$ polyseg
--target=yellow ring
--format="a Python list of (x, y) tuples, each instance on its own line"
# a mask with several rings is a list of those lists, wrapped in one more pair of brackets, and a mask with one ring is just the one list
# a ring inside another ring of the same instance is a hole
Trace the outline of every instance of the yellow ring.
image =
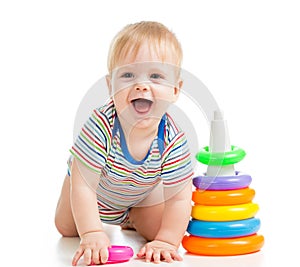
[(192, 199), (194, 203), (204, 205), (209, 205), (209, 206), (213, 205), (217, 206), (232, 205), (242, 204), (251, 202), (255, 195), (255, 191), (254, 189), (246, 188), (242, 188), (244, 189), (226, 190), (205, 190), (205, 191), (197, 189), (193, 193)]
[(208, 221), (224, 221), (241, 220), (250, 218), (256, 216), (254, 215), (258, 212), (259, 206), (256, 204), (251, 202), (249, 203), (236, 205), (224, 206), (214, 206), (198, 205), (194, 205), (192, 208), (192, 213), (191, 215), (194, 219)]

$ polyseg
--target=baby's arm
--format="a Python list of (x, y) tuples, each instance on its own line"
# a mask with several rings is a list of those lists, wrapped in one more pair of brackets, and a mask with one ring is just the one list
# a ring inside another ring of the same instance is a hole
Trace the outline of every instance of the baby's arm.
[(161, 226), (157, 235), (155, 239), (158, 240), (164, 241), (173, 245), (178, 248), (185, 233), (190, 218), (191, 210), (192, 184), (192, 182), (187, 182), (189, 183), (178, 192), (175, 191), (174, 188), (165, 188), (165, 207), (163, 216)]
[(155, 263), (159, 263), (161, 258), (163, 258), (167, 261), (171, 263), (172, 259), (178, 260), (182, 260), (181, 256), (177, 252), (177, 250), (185, 233), (190, 218), (191, 210), (192, 182), (189, 182), (183, 189), (167, 188), (165, 190), (165, 199), (166, 197), (165, 206), (161, 226), (154, 240), (154, 241), (148, 243), (142, 248), (138, 254), (139, 258), (145, 256), (145, 261), (151, 261), (152, 258)]
[[(81, 256), (83, 256), (85, 264), (89, 265), (92, 260), (95, 264), (104, 263), (108, 260), (108, 251), (107, 249), (110, 245), (109, 239), (103, 230), (103, 226), (99, 217), (96, 194), (97, 175), (88, 170), (85, 166), (75, 159), (72, 164), (71, 187), (71, 203), (74, 219), (78, 233), (81, 239), (80, 246), (77, 250), (73, 259), (72, 265), (76, 265)], [(83, 172), (85, 177), (89, 176), (89, 182), (82, 176)]]

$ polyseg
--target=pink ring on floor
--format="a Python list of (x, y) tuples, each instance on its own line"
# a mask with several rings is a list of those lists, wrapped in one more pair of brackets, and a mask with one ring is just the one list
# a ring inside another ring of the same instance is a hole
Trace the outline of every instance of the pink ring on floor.
[(107, 264), (108, 263), (113, 263), (122, 262), (130, 260), (134, 253), (132, 248), (128, 246), (122, 246), (112, 245), (109, 249), (108, 247), (109, 255)]
[[(128, 246), (121, 246), (113, 245), (109, 248), (108, 249), (109, 254), (108, 261), (105, 263), (108, 264), (119, 263), (128, 261), (132, 257), (134, 253), (132, 248)], [(97, 264), (96, 264), (92, 261), (89, 266), (94, 265), (99, 265)]]

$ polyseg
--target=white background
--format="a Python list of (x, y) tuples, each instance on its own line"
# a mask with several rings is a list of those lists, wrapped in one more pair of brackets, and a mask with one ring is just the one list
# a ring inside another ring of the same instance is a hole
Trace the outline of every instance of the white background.
[[(232, 143), (245, 149), (248, 155), (236, 168), (252, 175), (253, 181), (252, 186), (256, 191), (255, 201), (261, 206), (258, 215), (262, 222), (261, 232), (267, 240), (262, 252), (268, 266), (287, 262), (299, 267), (299, 221), (296, 217), (299, 210), (299, 133), (300, 45), (300, 8), (297, 1), (255, 1), (213, 1), (155, 1), (31, 1), (0, 1), (0, 49), (1, 171), (0, 204), (1, 208), (1, 254), (0, 265), (30, 262), (37, 266), (48, 264), (48, 260), (41, 251), (47, 242), (47, 235), (53, 232), (53, 221), (55, 206), (66, 169), (66, 163), (73, 138), (73, 125), (76, 112), (82, 98), (92, 85), (106, 74), (106, 58), (111, 39), (126, 24), (143, 20), (155, 20), (161, 22), (174, 31), (181, 42), (184, 52), (183, 68), (197, 76), (208, 88), (224, 111), (227, 119)], [(200, 145), (207, 145), (206, 139)]]

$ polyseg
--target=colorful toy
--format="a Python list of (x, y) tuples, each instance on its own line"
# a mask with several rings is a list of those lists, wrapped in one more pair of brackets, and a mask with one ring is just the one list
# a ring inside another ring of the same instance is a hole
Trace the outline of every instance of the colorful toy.
[[(129, 261), (130, 259), (134, 254), (133, 250), (131, 247), (127, 246), (121, 246), (113, 245), (109, 248), (108, 249), (109, 254), (108, 261), (105, 263), (108, 264), (119, 263)], [(89, 266), (96, 265), (93, 260)]]
[(250, 219), (230, 221), (221, 221), (217, 222), (211, 221), (203, 221), (194, 219), (190, 221), (187, 231), (192, 235), (197, 236), (211, 238), (230, 238), (238, 236), (245, 236), (255, 234), (259, 230), (260, 226), (260, 220), (256, 218), (250, 218)]
[(116, 263), (128, 261), (132, 257), (134, 253), (132, 248), (128, 246), (119, 246), (113, 245), (108, 249), (109, 253), (109, 255), (107, 263)]
[(256, 252), (260, 250), (264, 243), (264, 239), (262, 235), (253, 234), (255, 235), (238, 237), (234, 238), (205, 238), (193, 236), (184, 236), (182, 243), (184, 248), (188, 249), (189, 252), (200, 255), (215, 256), (230, 256), (246, 254)]
[(235, 174), (231, 176), (219, 176), (215, 177), (213, 176), (199, 176), (194, 178), (193, 181), (194, 186), (199, 189), (210, 190), (228, 190), (244, 188), (249, 186), (252, 180), (251, 176), (246, 174), (243, 174), (239, 172), (235, 172)]
[(247, 203), (252, 201), (255, 195), (255, 190), (252, 189), (247, 187), (247, 188), (231, 190), (215, 191), (205, 190), (205, 191), (197, 189), (193, 192), (193, 194), (192, 199), (195, 204), (210, 205), (216, 205), (220, 206), (225, 205), (229, 205), (242, 204)]
[(259, 208), (257, 204), (251, 202), (249, 203), (236, 205), (224, 206), (218, 206), (194, 205), (192, 208), (192, 214), (191, 214), (194, 219), (209, 221), (225, 221), (238, 220), (247, 219), (253, 217), (257, 213)]
[(204, 164), (209, 165), (221, 166), (234, 164), (239, 162), (244, 158), (246, 154), (244, 150), (240, 148), (235, 146), (231, 146), (231, 150), (224, 152), (211, 153), (208, 146), (206, 146), (198, 153), (197, 153), (196, 157), (198, 161)]
[(264, 236), (256, 234), (260, 227), (260, 220), (254, 217), (258, 211), (259, 206), (252, 202), (256, 192), (248, 186), (252, 183), (252, 176), (235, 171), (234, 165), (243, 159), (246, 154), (244, 150), (235, 146), (230, 146), (228, 131), (226, 123), (221, 112), (217, 111), (214, 114), (214, 119), (211, 123), (211, 131), (210, 146), (204, 147), (196, 156), (198, 161), (207, 165), (207, 172), (203, 175), (194, 178), (193, 183), (196, 189), (193, 193), (192, 199), (195, 203), (192, 209), (192, 217), (187, 230), (190, 235), (186, 235), (182, 241), (182, 245), (188, 252), (201, 255), (220, 256), (239, 255), (251, 253), (259, 251), (262, 247), (264, 243)]

